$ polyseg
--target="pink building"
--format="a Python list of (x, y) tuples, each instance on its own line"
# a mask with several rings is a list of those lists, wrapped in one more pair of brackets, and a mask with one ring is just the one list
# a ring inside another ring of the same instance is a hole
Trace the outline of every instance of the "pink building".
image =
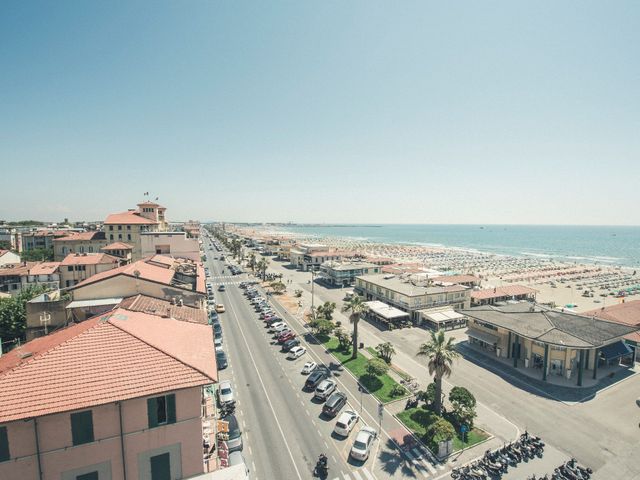
[(140, 312), (117, 309), (109, 313), (34, 340), (0, 357), (0, 478), (27, 480), (144, 480), (157, 478), (180, 479), (203, 473), (203, 418), (206, 414), (203, 387), (218, 381), (211, 327)]

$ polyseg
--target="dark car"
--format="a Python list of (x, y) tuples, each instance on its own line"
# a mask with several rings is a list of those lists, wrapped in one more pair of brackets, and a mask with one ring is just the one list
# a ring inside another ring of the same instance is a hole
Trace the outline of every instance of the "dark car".
[(218, 291), (220, 292), (224, 292), (225, 290), (225, 285), (222, 285), (222, 284), (218, 287)]
[(214, 331), (216, 334), (220, 333), (221, 335), (222, 331), (222, 328), (220, 324), (221, 323), (214, 323), (213, 326)]
[(281, 321), (283, 320), (279, 317), (276, 316), (272, 317), (271, 317), (267, 320), (265, 320), (265, 324), (268, 326), (270, 326), (274, 323), (276, 323)]
[(228, 437), (227, 444), (229, 452), (238, 451), (243, 449), (242, 433), (235, 415), (231, 414), (222, 418), (222, 421), (228, 422)]
[(305, 385), (305, 390), (314, 390), (320, 382), (328, 377), (328, 372), (324, 370), (319, 370), (317, 369), (308, 376)]
[(292, 348), (295, 346), (299, 346), (300, 344), (300, 340), (296, 338), (286, 341), (282, 346), (282, 351), (284, 352), (288, 352)]
[(322, 410), (324, 414), (330, 417), (335, 417), (336, 415), (347, 402), (347, 397), (344, 393), (340, 392), (335, 392), (331, 394), (324, 405)]
[(218, 370), (222, 370), (227, 368), (228, 366), (228, 362), (226, 354), (224, 351), (220, 351), (216, 352), (216, 359)]
[(296, 334), (290, 330), (287, 330), (283, 332), (278, 336), (277, 341), (278, 343), (283, 344), (288, 341), (296, 337)]
[(209, 314), (209, 319), (210, 323), (214, 324), (214, 323), (218, 322), (219, 318), (218, 314), (214, 311), (211, 311)]

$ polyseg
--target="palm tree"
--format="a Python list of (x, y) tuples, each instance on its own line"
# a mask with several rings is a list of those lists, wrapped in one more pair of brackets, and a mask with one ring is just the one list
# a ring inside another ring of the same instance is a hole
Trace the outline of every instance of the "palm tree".
[(379, 355), (386, 363), (391, 364), (392, 356), (396, 354), (395, 348), (391, 342), (387, 342), (377, 345), (375, 348)]
[(266, 277), (266, 271), (269, 264), (268, 260), (264, 259), (266, 258), (261, 258), (258, 262), (256, 266), (262, 277), (262, 280), (265, 281)]
[(351, 299), (344, 303), (342, 308), (342, 312), (350, 312), (349, 317), (351, 323), (353, 323), (353, 344), (352, 359), (357, 359), (358, 331), (357, 333), (358, 323), (362, 314), (368, 310), (368, 306), (365, 304), (360, 296), (354, 295)]
[(250, 254), (248, 264), (251, 269), (253, 273), (255, 273), (256, 265), (256, 256), (254, 252), (250, 252), (252, 253)]
[(444, 330), (440, 330), (437, 332), (430, 331), (431, 337), (430, 341), (421, 345), (416, 355), (427, 357), (429, 374), (434, 376), (435, 390), (434, 409), (437, 415), (441, 415), (442, 401), (442, 380), (444, 376), (449, 377), (451, 373), (451, 368), (454, 359), (458, 358), (459, 354), (455, 349), (453, 342), (453, 336), (446, 340)]

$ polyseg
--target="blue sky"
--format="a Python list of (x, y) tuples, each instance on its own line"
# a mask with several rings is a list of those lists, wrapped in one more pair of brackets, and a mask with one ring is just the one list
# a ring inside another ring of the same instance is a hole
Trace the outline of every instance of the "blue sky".
[(148, 191), (168, 208), (169, 219), (390, 223), (640, 224), (637, 208), (640, 162), (640, 1), (596, 2), (425, 2), (326, 1), (322, 2), (137, 2), (88, 2), (78, 1), (0, 3), (0, 219), (102, 219), (107, 213), (132, 207)]

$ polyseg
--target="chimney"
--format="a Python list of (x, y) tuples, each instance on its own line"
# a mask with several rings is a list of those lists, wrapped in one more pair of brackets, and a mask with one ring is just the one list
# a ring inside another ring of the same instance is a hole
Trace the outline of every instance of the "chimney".
[(179, 306), (181, 306), (182, 308), (183, 304), (183, 300), (181, 297), (179, 300)]

